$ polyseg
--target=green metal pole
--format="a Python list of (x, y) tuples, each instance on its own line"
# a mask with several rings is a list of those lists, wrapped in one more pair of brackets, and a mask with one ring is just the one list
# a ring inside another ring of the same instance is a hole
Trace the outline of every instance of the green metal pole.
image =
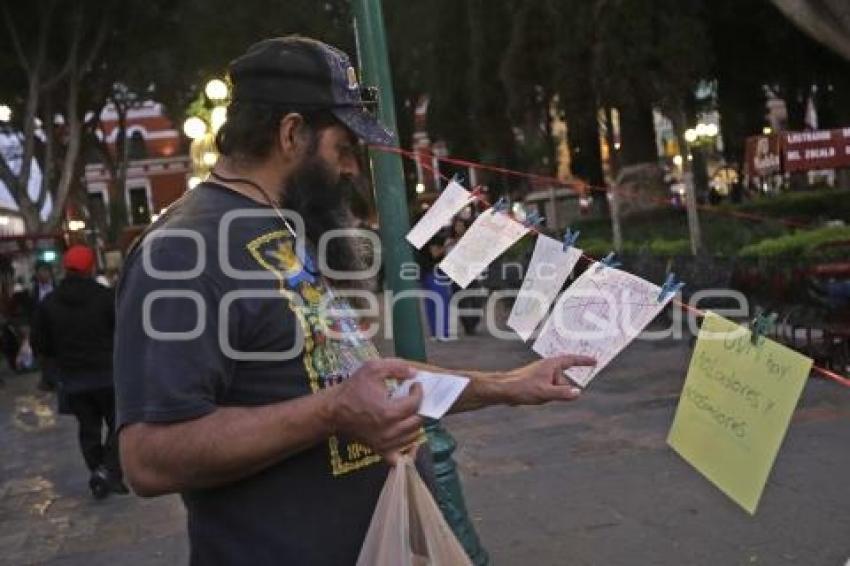
[[(395, 294), (418, 289), (417, 281), (401, 277), (403, 266), (414, 264), (413, 254), (405, 236), (409, 230), (409, 213), (401, 155), (371, 150), (370, 157), (376, 194), (376, 201), (379, 217), (385, 279), (388, 290)], [(383, 125), (392, 131), (397, 133), (397, 126), (392, 85), (387, 54), (382, 12), (380, 2), (372, 0), (356, 0), (353, 4), (355, 8), (355, 23), (360, 67), (364, 84), (377, 86), (379, 94), (378, 116)], [(426, 358), (420, 318), (419, 299), (415, 295), (393, 302), (392, 323), (395, 352), (398, 357), (424, 362)]]
[[(384, 269), (388, 291), (393, 295), (418, 288), (417, 282), (401, 277), (403, 265), (413, 263), (413, 255), (405, 236), (409, 229), (408, 206), (401, 159), (400, 155), (371, 150), (370, 155), (374, 180), (383, 252)], [(397, 133), (394, 98), (387, 49), (381, 0), (353, 0), (353, 9), (359, 61), (364, 84), (377, 86), (379, 93), (379, 118), (386, 127)], [(466, 511), (460, 480), (451, 456), (456, 446), (455, 441), (437, 421), (431, 421), (425, 426), (433, 454), (437, 487), (438, 503), (444, 516), (475, 565), (483, 566), (489, 563), (488, 555), (481, 545)], [(418, 299), (413, 297), (390, 302), (394, 305), (392, 316), (394, 347), (397, 356), (418, 361), (426, 361)]]

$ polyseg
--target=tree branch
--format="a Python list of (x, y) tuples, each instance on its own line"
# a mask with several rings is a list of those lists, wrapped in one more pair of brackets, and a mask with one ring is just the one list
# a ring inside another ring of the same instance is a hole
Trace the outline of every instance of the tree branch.
[(98, 29), (90, 50), (79, 69), (82, 74), (90, 70), (104, 43), (107, 35), (109, 18), (106, 10), (103, 10)]
[(79, 46), (83, 32), (83, 13), (77, 12), (74, 18), (73, 34), (70, 46), (68, 50), (68, 56), (60, 71), (41, 84), (42, 90), (50, 90), (71, 73), (78, 60), (78, 53)]
[(3, 2), (2, 7), (3, 17), (11, 42), (19, 63), (25, 72), (29, 75), (30, 69), (30, 64), (23, 50), (16, 28), (9, 12), (8, 5)]

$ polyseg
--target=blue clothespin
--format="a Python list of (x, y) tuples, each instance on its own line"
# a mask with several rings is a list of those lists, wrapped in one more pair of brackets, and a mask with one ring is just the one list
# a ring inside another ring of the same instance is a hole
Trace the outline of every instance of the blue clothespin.
[(606, 257), (599, 261), (599, 265), (597, 266), (597, 270), (600, 270), (604, 267), (616, 268), (621, 266), (623, 264), (615, 259), (615, 252), (611, 251)]
[(494, 212), (505, 212), (509, 209), (509, 204), (506, 198), (501, 196), (492, 207)]
[(765, 336), (772, 331), (775, 326), (776, 321), (778, 317), (777, 313), (772, 313), (768, 314), (760, 313), (751, 321), (751, 337), (753, 345), (759, 345)]
[(545, 218), (541, 216), (537, 211), (532, 211), (527, 214), (525, 219), (524, 224), (530, 228), (535, 228), (539, 226), (543, 222)]
[(664, 301), (668, 295), (674, 295), (680, 291), (685, 285), (685, 283), (680, 281), (676, 281), (675, 273), (670, 272), (667, 276), (662, 286), (657, 300), (659, 303)]
[(581, 232), (578, 230), (574, 232), (568, 227), (563, 238), (563, 251), (565, 252), (571, 247), (575, 247), (576, 242), (579, 237)]

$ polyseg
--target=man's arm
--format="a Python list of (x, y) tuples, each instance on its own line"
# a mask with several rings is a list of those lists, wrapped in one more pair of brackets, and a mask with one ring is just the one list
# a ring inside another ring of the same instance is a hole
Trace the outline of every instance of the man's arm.
[(525, 366), (507, 371), (484, 372), (469, 370), (453, 370), (419, 362), (408, 362), (413, 368), (436, 373), (446, 373), (459, 375), (469, 378), (470, 382), (452, 408), (450, 412), (455, 413), (475, 410), (489, 406), (502, 404), (511, 405), (535, 405), (557, 400), (564, 401), (573, 400), (579, 396), (580, 390), (570, 384), (562, 371), (574, 366), (592, 366), (596, 363), (595, 359), (585, 356), (566, 355), (536, 361)]
[(175, 423), (137, 423), (122, 427), (119, 444), (122, 462), (128, 481), (138, 495), (152, 496), (192, 489), (213, 487), (242, 479), (316, 444), (337, 433), (366, 444), (382, 455), (390, 455), (415, 442), (423, 420), (414, 413), (421, 400), (421, 389), (414, 387), (409, 397), (397, 400), (388, 399), (385, 380), (389, 378), (407, 379), (410, 375), (409, 364), (398, 360), (382, 360), (368, 363), (350, 378), (341, 384), (301, 398), (260, 407), (222, 407), (198, 419)]

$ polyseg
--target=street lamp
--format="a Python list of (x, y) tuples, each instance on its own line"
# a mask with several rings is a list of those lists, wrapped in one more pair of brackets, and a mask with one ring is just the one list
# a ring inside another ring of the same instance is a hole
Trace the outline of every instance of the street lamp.
[(3, 103), (0, 107), (0, 122), (9, 122), (12, 116), (12, 112), (11, 107)]
[(183, 124), (183, 130), (186, 136), (191, 139), (190, 153), (192, 168), (191, 175), (187, 180), (187, 189), (192, 189), (204, 180), (216, 163), (219, 157), (215, 142), (215, 135), (227, 120), (227, 103), (230, 96), (230, 91), (226, 82), (217, 78), (208, 81), (203, 90), (192, 103), (188, 112), (189, 116)]
[(716, 124), (710, 123), (704, 123), (700, 122), (693, 128), (687, 129), (684, 134), (685, 140), (689, 144), (703, 144), (701, 143), (713, 144), (715, 139), (719, 133), (719, 128)]
[(183, 125), (183, 130), (186, 136), (193, 140), (201, 139), (207, 132), (207, 124), (203, 119), (197, 116), (193, 116), (186, 119)]
[(211, 125), (213, 133), (217, 133), (221, 126), (225, 123), (227, 116), (227, 108), (224, 106), (217, 106), (211, 111), (210, 118)]
[(229, 94), (229, 90), (225, 82), (220, 79), (211, 79), (206, 85), (204, 92), (209, 99), (214, 102), (220, 102), (226, 100)]

